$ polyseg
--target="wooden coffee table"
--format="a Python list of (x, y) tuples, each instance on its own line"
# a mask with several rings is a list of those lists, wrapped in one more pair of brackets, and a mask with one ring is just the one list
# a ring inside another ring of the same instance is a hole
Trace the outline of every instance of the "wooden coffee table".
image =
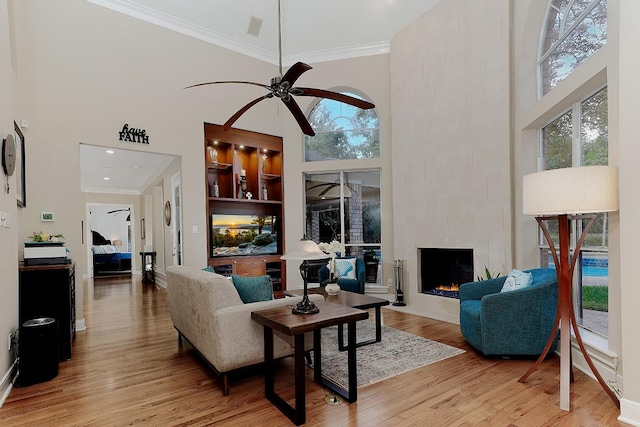
[[(346, 291), (340, 290), (337, 295), (333, 296), (327, 294), (324, 287), (308, 288), (308, 294), (320, 294), (324, 296), (326, 301), (345, 306), (363, 310), (371, 308), (375, 308), (375, 317), (376, 335), (375, 339), (359, 342), (355, 346), (360, 347), (381, 341), (381, 307), (389, 304), (388, 300), (367, 295)], [(338, 345), (340, 351), (345, 351), (348, 347), (344, 345), (343, 330), (343, 324), (338, 325)], [(303, 290), (286, 290), (284, 295), (291, 296), (299, 296), (303, 295)]]
[[(290, 307), (280, 307), (252, 312), (250, 317), (264, 328), (265, 391), (265, 397), (292, 421), (297, 425), (304, 424), (306, 420), (305, 395), (305, 362), (304, 333), (313, 332), (314, 372), (314, 380), (335, 392), (349, 402), (355, 402), (357, 397), (356, 354), (355, 322), (369, 318), (369, 312), (324, 301), (315, 302), (320, 311), (315, 314), (292, 314)], [(348, 386), (346, 390), (337, 384), (322, 376), (321, 359), (321, 328), (336, 325), (342, 325), (347, 322), (348, 347)], [(294, 371), (295, 393), (295, 408), (274, 392), (274, 377), (275, 367), (273, 357), (273, 334), (274, 330), (294, 338)]]

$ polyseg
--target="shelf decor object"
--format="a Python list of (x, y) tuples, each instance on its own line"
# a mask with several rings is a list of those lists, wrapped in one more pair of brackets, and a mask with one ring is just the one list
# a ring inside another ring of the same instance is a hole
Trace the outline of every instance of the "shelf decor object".
[[(619, 408), (620, 404), (616, 395), (599, 374), (583, 344), (573, 308), (572, 297), (572, 283), (573, 273), (581, 246), (598, 213), (618, 211), (618, 171), (616, 167), (608, 166), (584, 166), (550, 170), (526, 175), (523, 180), (523, 214), (535, 216), (548, 244), (556, 267), (558, 287), (558, 304), (552, 332), (544, 349), (535, 363), (518, 381), (523, 382), (533, 373), (546, 356), (559, 329), (561, 346), (560, 375), (560, 409), (570, 411), (571, 343), (571, 328), (573, 328), (575, 338), (586, 361), (599, 383)], [(574, 256), (571, 257), (569, 224), (571, 220), (580, 220), (587, 221), (573, 251)], [(545, 221), (558, 221), (559, 256)]]
[(328, 257), (318, 246), (315, 242), (306, 238), (306, 236), (294, 244), (290, 250), (286, 254), (281, 256), (281, 260), (303, 260), (299, 267), (303, 282), (303, 298), (292, 310), (292, 314), (312, 314), (319, 313), (318, 307), (308, 299), (308, 289), (309, 261), (314, 260), (327, 259)]

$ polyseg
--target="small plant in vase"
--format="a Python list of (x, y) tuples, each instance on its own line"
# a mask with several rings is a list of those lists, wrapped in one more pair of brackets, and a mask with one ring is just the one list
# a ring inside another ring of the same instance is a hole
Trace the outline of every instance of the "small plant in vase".
[(338, 275), (336, 265), (336, 258), (345, 252), (345, 245), (335, 239), (332, 242), (328, 243), (321, 242), (318, 246), (323, 252), (327, 253), (330, 257), (327, 267), (329, 271), (329, 279), (323, 284), (327, 293), (330, 295), (336, 295), (340, 289), (339, 285), (337, 283)]
[(31, 239), (32, 242), (40, 242), (38, 243), (53, 242), (57, 243), (65, 241), (64, 240), (64, 236), (61, 234), (51, 235), (41, 231), (37, 232), (33, 232)]

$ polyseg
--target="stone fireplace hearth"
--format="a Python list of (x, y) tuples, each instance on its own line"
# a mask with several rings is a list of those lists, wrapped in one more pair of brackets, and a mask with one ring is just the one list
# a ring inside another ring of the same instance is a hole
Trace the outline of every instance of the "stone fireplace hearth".
[(459, 298), (458, 286), (462, 284), (473, 281), (473, 249), (426, 248), (419, 248), (419, 255), (421, 279), (421, 293), (453, 298)]

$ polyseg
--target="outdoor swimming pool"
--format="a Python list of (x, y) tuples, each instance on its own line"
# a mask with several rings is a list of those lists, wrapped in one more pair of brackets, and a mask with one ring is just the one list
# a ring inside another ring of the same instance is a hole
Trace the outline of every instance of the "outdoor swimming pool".
[[(589, 257), (587, 256), (583, 256), (582, 263), (582, 277), (608, 277), (608, 257), (604, 256), (595, 256)], [(551, 257), (549, 259), (549, 268), (556, 268)]]

